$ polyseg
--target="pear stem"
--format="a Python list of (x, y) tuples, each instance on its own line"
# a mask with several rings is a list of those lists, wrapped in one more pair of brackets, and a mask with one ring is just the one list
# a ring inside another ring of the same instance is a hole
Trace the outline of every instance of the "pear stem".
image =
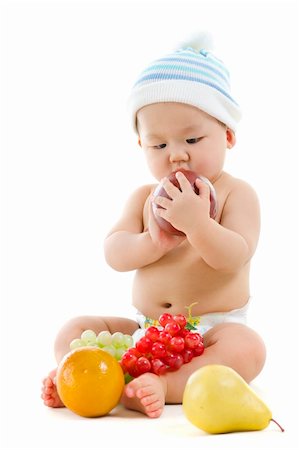
[(280, 428), (281, 432), (284, 432), (285, 431), (282, 427), (277, 421), (272, 418), (273, 419), (269, 419), (272, 421)]

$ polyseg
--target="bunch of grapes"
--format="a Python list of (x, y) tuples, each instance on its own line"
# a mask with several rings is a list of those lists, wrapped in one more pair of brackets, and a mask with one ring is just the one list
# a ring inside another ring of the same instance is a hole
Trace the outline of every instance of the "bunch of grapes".
[(123, 355), (129, 348), (133, 346), (133, 339), (131, 335), (120, 333), (122, 332), (116, 332), (112, 334), (108, 331), (101, 331), (97, 336), (94, 331), (90, 330), (85, 330), (81, 335), (81, 337), (73, 340), (70, 344), (70, 349), (72, 350), (79, 347), (88, 346), (95, 346), (109, 353), (119, 361), (120, 361)]
[(152, 326), (146, 329), (145, 336), (138, 341), (135, 346), (127, 350), (123, 355), (120, 362), (124, 372), (135, 378), (146, 372), (151, 372), (161, 376), (168, 371), (174, 371), (179, 369), (182, 365), (191, 361), (194, 356), (200, 356), (204, 350), (203, 338), (199, 333), (188, 330), (186, 317), (183, 314), (173, 315), (165, 313), (160, 316), (159, 320), (160, 328)]

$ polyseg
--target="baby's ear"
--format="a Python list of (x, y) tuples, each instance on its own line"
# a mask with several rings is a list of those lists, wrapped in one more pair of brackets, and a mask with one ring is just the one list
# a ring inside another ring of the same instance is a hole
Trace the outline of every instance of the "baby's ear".
[(228, 127), (226, 131), (227, 144), (227, 148), (230, 149), (235, 145), (236, 141), (235, 133), (230, 129)]

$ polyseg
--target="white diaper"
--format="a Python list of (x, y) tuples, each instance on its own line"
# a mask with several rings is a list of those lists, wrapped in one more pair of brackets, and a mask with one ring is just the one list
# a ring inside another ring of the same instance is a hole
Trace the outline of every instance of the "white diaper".
[(249, 306), (249, 301), (241, 308), (232, 310), (228, 312), (218, 312), (205, 314), (200, 317), (200, 322), (198, 327), (199, 331), (202, 335), (212, 328), (216, 325), (222, 323), (235, 323), (246, 324), (247, 320), (247, 313)]
[[(205, 314), (201, 316), (192, 317), (192, 324), (195, 330), (196, 330), (202, 335), (206, 334), (205, 333), (216, 325), (222, 323), (235, 323), (246, 324), (247, 318), (247, 313), (249, 306), (250, 300), (241, 308), (232, 310), (228, 312), (216, 312)], [(136, 320), (140, 328), (135, 331), (133, 335), (134, 342), (137, 342), (140, 338), (144, 336), (147, 328), (151, 326), (156, 326), (161, 329), (163, 328), (159, 324), (158, 320), (146, 317), (138, 311), (137, 313)]]

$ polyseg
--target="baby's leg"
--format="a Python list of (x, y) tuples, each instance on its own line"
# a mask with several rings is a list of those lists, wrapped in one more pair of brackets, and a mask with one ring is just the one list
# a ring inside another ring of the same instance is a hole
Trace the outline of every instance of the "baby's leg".
[(235, 370), (248, 382), (254, 379), (262, 369), (265, 361), (265, 347), (260, 337), (251, 329), (243, 325), (232, 323), (228, 324), (219, 324), (209, 331), (204, 335), (205, 345), (205, 351), (200, 357), (196, 357), (189, 363), (182, 366), (178, 371), (170, 372), (163, 376), (159, 377), (153, 374), (145, 374), (131, 381), (125, 388), (122, 400), (126, 407), (144, 412), (150, 417), (159, 417), (162, 413), (165, 402), (169, 404), (177, 404), (182, 403), (183, 394), (186, 383), (190, 375), (199, 368), (209, 364), (222, 364), (231, 367)]
[[(132, 320), (124, 318), (112, 317), (83, 316), (81, 317), (76, 317), (65, 324), (59, 332), (55, 341), (55, 356), (58, 365), (62, 359), (70, 350), (69, 344), (73, 339), (78, 338), (84, 330), (91, 329), (97, 334), (101, 331), (106, 330), (110, 331), (112, 333), (119, 331), (125, 334), (133, 334), (138, 328), (138, 324)], [(42, 392), (41, 396), (46, 406), (53, 407), (59, 407), (64, 406), (57, 392), (55, 379), (56, 373), (56, 369), (53, 369), (43, 381)]]
[(186, 382), (189, 377), (194, 371), (203, 366), (211, 364), (220, 364), (228, 366), (232, 368), (243, 377), (247, 383), (253, 380), (260, 372), (264, 366), (266, 355), (265, 345), (260, 337), (255, 331), (244, 325), (235, 323), (223, 323), (216, 326), (204, 334), (205, 349), (204, 353), (199, 357), (195, 357), (190, 363), (183, 365), (179, 371), (167, 374), (167, 388), (166, 403), (181, 403)]

